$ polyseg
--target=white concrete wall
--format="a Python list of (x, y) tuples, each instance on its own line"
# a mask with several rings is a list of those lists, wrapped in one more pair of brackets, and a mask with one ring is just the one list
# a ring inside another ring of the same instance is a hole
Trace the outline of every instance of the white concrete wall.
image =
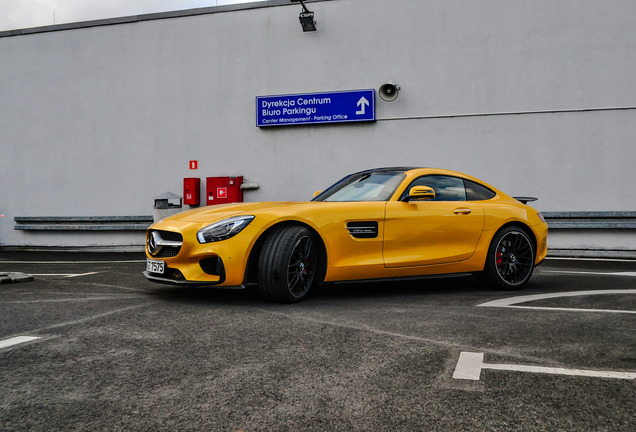
[[(536, 207), (543, 211), (635, 210), (636, 110), (636, 3), (628, 0), (338, 0), (307, 3), (316, 15), (318, 32), (303, 33), (298, 22), (299, 5), (280, 0), (254, 8), (195, 15), (13, 36), (0, 34), (0, 215), (0, 246), (142, 244), (143, 233), (61, 235), (12, 230), (14, 216), (152, 215), (153, 196), (167, 190), (182, 194), (182, 178), (237, 174), (262, 185), (258, 191), (246, 192), (246, 201), (303, 200), (349, 172), (377, 166), (414, 165), (442, 167), (470, 173), (512, 194), (539, 196)], [(377, 123), (261, 128), (255, 127), (255, 96), (376, 88), (390, 79), (402, 86), (398, 100), (388, 103), (377, 98)], [(199, 170), (189, 170), (188, 160), (199, 160)], [(636, 238), (620, 248), (636, 250)]]

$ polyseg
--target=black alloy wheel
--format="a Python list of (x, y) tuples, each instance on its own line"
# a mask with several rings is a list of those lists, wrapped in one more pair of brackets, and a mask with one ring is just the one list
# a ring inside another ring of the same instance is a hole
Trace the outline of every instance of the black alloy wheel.
[(484, 274), (486, 280), (489, 284), (502, 289), (519, 289), (525, 285), (529, 280), (534, 268), (534, 260), (535, 256), (534, 251), (533, 244), (526, 232), (519, 228), (515, 227), (507, 227), (496, 234), (491, 243), (488, 253)]
[(290, 293), (296, 297), (305, 295), (311, 286), (316, 272), (317, 257), (315, 252), (314, 241), (310, 235), (304, 235), (298, 240), (293, 248), (288, 267), (287, 282)]
[(262, 295), (273, 300), (286, 303), (294, 303), (302, 300), (317, 282), (319, 264), (317, 244), (313, 233), (306, 227), (292, 225), (279, 228), (270, 233), (266, 240), (259, 257), (258, 268), (259, 288)]

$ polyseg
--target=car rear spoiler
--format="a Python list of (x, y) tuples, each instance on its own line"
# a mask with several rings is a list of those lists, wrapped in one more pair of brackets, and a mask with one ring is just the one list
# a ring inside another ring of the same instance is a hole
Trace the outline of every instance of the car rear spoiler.
[(526, 204), (529, 202), (537, 201), (539, 199), (535, 197), (512, 197), (515, 199), (519, 201), (524, 204)]

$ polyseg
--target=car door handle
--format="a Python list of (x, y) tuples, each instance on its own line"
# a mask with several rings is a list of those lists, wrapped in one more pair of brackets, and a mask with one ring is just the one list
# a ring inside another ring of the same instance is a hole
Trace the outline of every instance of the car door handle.
[(469, 214), (471, 213), (471, 209), (467, 208), (458, 208), (454, 210), (455, 215), (456, 214)]

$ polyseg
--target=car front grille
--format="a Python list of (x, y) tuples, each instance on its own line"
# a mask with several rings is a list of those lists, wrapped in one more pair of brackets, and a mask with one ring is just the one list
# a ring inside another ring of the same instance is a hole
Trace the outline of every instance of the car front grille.
[(155, 256), (158, 258), (168, 258), (177, 256), (181, 248), (180, 247), (166, 246), (161, 249), (161, 251)]
[(182, 246), (183, 238), (181, 234), (175, 232), (156, 230), (149, 232), (147, 248), (149, 253), (156, 258), (168, 258), (177, 256)]

